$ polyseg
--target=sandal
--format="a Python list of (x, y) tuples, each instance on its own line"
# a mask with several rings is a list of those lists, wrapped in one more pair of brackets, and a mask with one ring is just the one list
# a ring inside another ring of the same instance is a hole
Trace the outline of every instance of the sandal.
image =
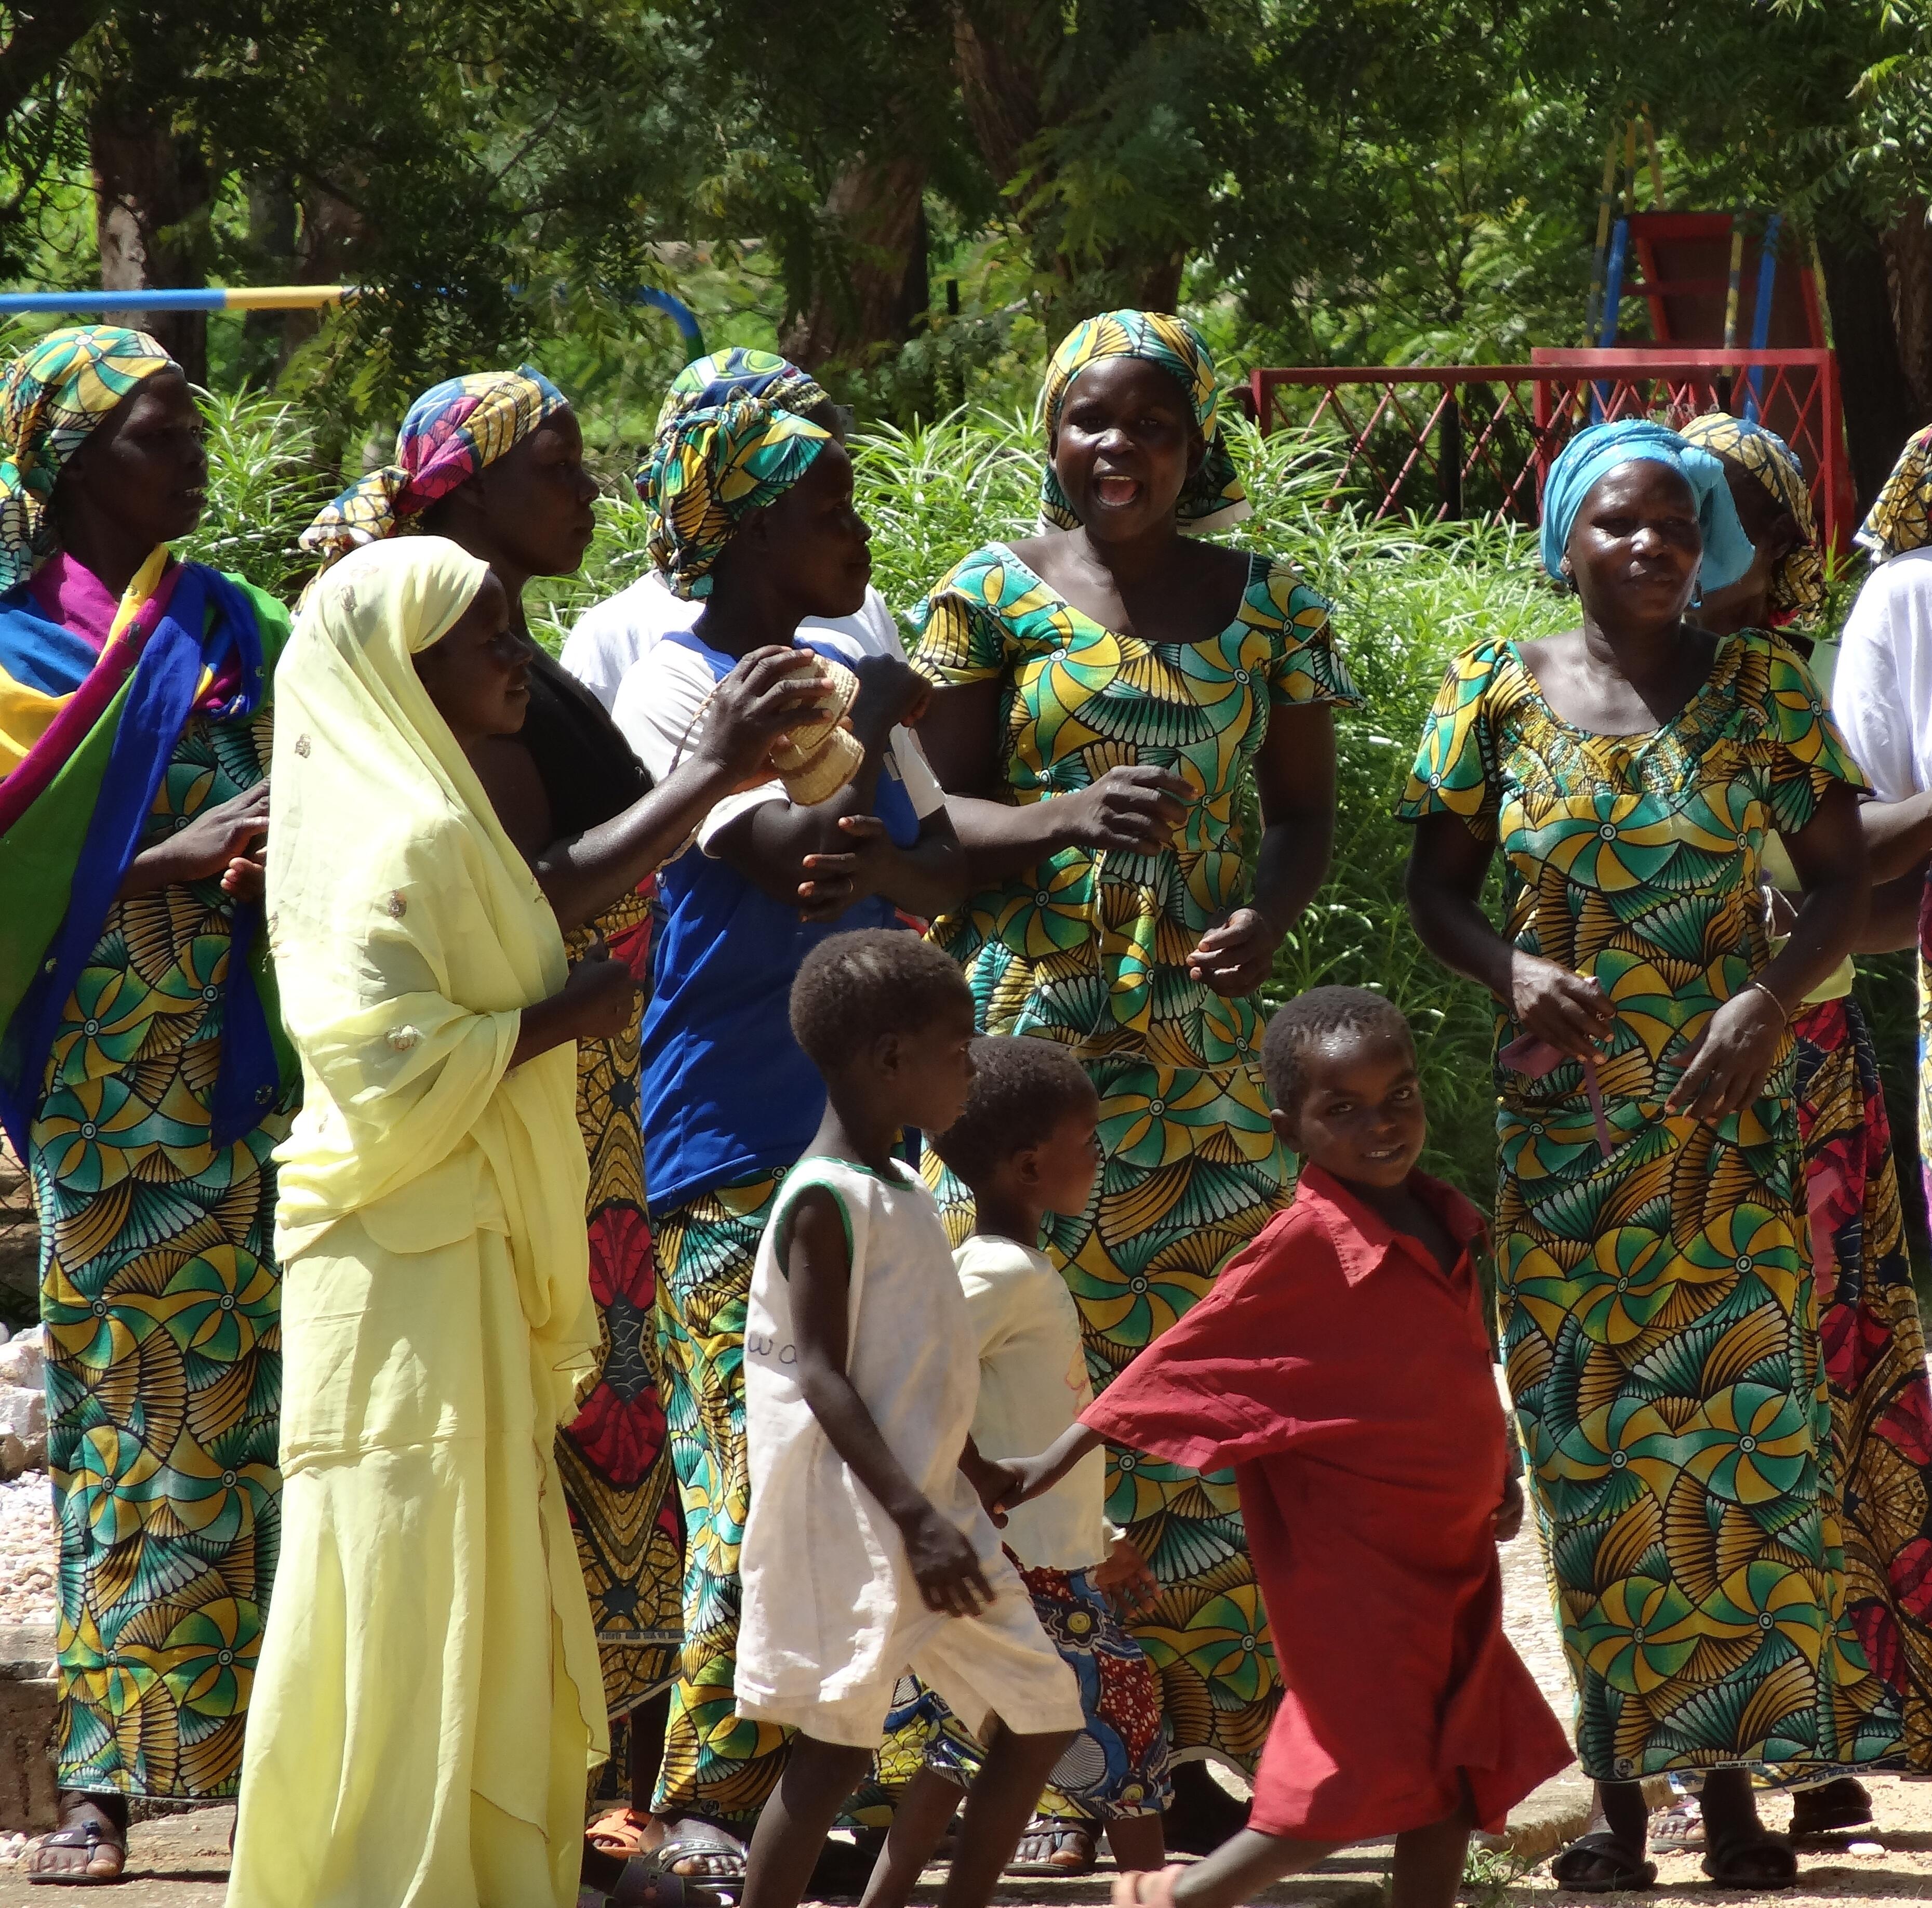
[(1699, 1799), (1693, 1795), (1676, 1797), (1669, 1807), (1650, 1818), (1648, 1840), (1651, 1852), (1672, 1854), (1700, 1851), (1706, 1846), (1706, 1834)]
[(1760, 1891), (1780, 1890), (1791, 1886), (1797, 1876), (1797, 1858), (1787, 1842), (1781, 1837), (1763, 1833), (1711, 1849), (1702, 1863), (1704, 1874), (1718, 1886)]
[(727, 1908), (733, 1898), (697, 1881), (674, 1874), (662, 1863), (662, 1850), (627, 1859), (618, 1880), (605, 1897), (614, 1908)]
[(592, 1821), (584, 1831), (585, 1841), (600, 1852), (621, 1861), (653, 1853), (662, 1842), (664, 1830), (652, 1818), (626, 1805), (610, 1810)]
[(1117, 1876), (1112, 1885), (1112, 1908), (1174, 1908), (1174, 1890), (1178, 1880), (1185, 1871), (1185, 1864), (1172, 1864), (1158, 1871), (1129, 1870)]
[(704, 1873), (677, 1876), (680, 1879), (701, 1882), (741, 1882), (746, 1879), (748, 1851), (745, 1843), (720, 1825), (701, 1817), (686, 1816), (670, 1829), (655, 1852), (655, 1858), (667, 1874), (676, 1874), (678, 1862), (699, 1860), (724, 1864)]
[[(29, 1885), (93, 1885), (118, 1883), (126, 1867), (128, 1831), (104, 1808), (86, 1795), (75, 1795), (66, 1799), (62, 1825), (37, 1839), (26, 1853), (26, 1879)], [(76, 1849), (86, 1851), (80, 1867), (43, 1870), (34, 1866), (44, 1850)], [(112, 1873), (90, 1873), (101, 1849), (112, 1850), (117, 1858)]]
[[(1037, 1876), (1076, 1877), (1093, 1873), (1096, 1865), (1095, 1836), (1090, 1828), (1078, 1822), (1036, 1816), (1028, 1822), (1004, 1873), (1011, 1876)], [(1024, 1853), (1030, 1843), (1035, 1852)]]
[[(1647, 1890), (1654, 1884), (1658, 1871), (1655, 1864), (1640, 1858), (1634, 1861), (1630, 1845), (1609, 1831), (1599, 1831), (1584, 1834), (1571, 1843), (1551, 1861), (1551, 1876), (1562, 1886), (1583, 1891), (1618, 1892)], [(1582, 1872), (1590, 1863), (1600, 1864), (1610, 1870), (1609, 1879), (1589, 1879)]]
[(1871, 1798), (1862, 1783), (1850, 1777), (1842, 1777), (1795, 1793), (1790, 1834), (1793, 1839), (1828, 1834), (1868, 1824), (1874, 1819)]

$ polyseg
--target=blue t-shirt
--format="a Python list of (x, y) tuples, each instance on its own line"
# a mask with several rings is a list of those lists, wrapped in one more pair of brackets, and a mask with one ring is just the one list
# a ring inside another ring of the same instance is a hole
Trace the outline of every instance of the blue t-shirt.
[[(692, 846), (661, 870), (658, 891), (667, 917), (656, 949), (652, 994), (643, 1023), (641, 1116), (646, 1147), (646, 1185), (652, 1211), (661, 1215), (740, 1177), (790, 1166), (802, 1155), (823, 1115), (826, 1097), (820, 1075), (793, 1038), (789, 1024), (789, 987), (807, 952), (830, 934), (863, 928), (907, 927), (890, 900), (869, 896), (828, 924), (801, 921), (795, 902), (772, 898), (728, 863)], [(909, 848), (920, 834), (920, 819), (888, 753), (877, 784), (874, 809), (896, 846)], [(736, 662), (684, 631), (664, 636), (700, 656), (721, 679)], [(805, 645), (848, 663), (850, 657), (832, 644)]]

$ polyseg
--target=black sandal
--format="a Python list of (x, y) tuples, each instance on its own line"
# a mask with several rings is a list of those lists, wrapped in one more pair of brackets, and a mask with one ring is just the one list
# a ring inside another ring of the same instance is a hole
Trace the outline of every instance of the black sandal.
[[(746, 1879), (748, 1851), (744, 1843), (722, 1826), (698, 1817), (686, 1817), (648, 1859), (656, 1863), (669, 1878), (700, 1884), (742, 1882)], [(675, 1864), (686, 1860), (704, 1860), (728, 1863), (726, 1870), (685, 1876), (675, 1874)]]
[[(1658, 1871), (1654, 1864), (1640, 1858), (1633, 1861), (1630, 1846), (1618, 1836), (1605, 1829), (1586, 1834), (1566, 1846), (1550, 1863), (1552, 1877), (1562, 1886), (1582, 1891), (1623, 1892), (1647, 1890), (1654, 1884)], [(1612, 1870), (1610, 1879), (1586, 1880), (1577, 1871), (1591, 1862), (1604, 1864)]]
[(1851, 1777), (1842, 1777), (1795, 1794), (1790, 1834), (1793, 1839), (1828, 1834), (1868, 1825), (1874, 1819), (1871, 1798), (1862, 1783)]
[[(85, 1849), (86, 1861), (80, 1870), (40, 1873), (29, 1866), (26, 1876), (28, 1885), (76, 1886), (117, 1885), (124, 1878), (127, 1866), (128, 1834), (126, 1825), (116, 1822), (105, 1809), (88, 1797), (80, 1796), (68, 1806), (68, 1819), (61, 1827), (38, 1838), (26, 1858), (30, 1864), (41, 1849)], [(120, 1864), (112, 1875), (93, 1875), (85, 1871), (94, 1860), (96, 1851), (104, 1846), (113, 1848), (120, 1856)]]
[[(1757, 1835), (1712, 1846), (1702, 1863), (1704, 1874), (1717, 1886), (1756, 1891), (1773, 1891), (1790, 1888), (1797, 1878), (1798, 1859), (1786, 1840), (1764, 1832)], [(1761, 1863), (1768, 1857), (1773, 1873), (1760, 1873), (1753, 1864)]]

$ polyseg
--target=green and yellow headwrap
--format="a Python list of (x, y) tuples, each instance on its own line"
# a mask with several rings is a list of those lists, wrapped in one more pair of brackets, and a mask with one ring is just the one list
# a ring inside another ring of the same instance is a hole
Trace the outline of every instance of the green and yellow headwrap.
[(1916, 433), (1907, 442), (1855, 540), (1871, 554), (1875, 563), (1932, 542), (1932, 426)]
[[(1204, 341), (1190, 323), (1171, 314), (1128, 309), (1112, 311), (1084, 320), (1063, 340), (1049, 363), (1041, 399), (1042, 415), (1049, 436), (1056, 429), (1069, 387), (1078, 373), (1093, 363), (1111, 358), (1136, 358), (1158, 365), (1175, 377), (1188, 394), (1206, 449), (1202, 464), (1183, 488), (1175, 509), (1178, 526), (1184, 532), (1202, 533), (1229, 525), (1249, 515), (1251, 509), (1219, 428), (1220, 396), (1214, 360)], [(1042, 481), (1041, 512), (1045, 522), (1070, 530), (1080, 522), (1049, 464)]]
[(694, 410), (720, 407), (736, 397), (760, 398), (786, 410), (803, 415), (830, 401), (827, 393), (806, 371), (777, 354), (745, 347), (730, 347), (687, 364), (671, 381), (657, 420), (656, 428), (660, 434), (674, 418)]
[(67, 327), (49, 333), (8, 365), (0, 388), (0, 591), (25, 581), (57, 545), (48, 505), (62, 469), (98, 425), (145, 379), (162, 371), (180, 369), (160, 344), (148, 334), (118, 326)]
[(1718, 411), (1694, 418), (1678, 432), (1687, 441), (1745, 469), (1796, 524), (1800, 540), (1773, 572), (1769, 583), (1769, 608), (1780, 621), (1815, 615), (1826, 596), (1824, 569), (1811, 500), (1801, 462), (1782, 437), (1752, 421)]
[(650, 512), (647, 545), (652, 561), (682, 599), (700, 599), (710, 593), (714, 565), (748, 512), (773, 503), (799, 482), (832, 437), (821, 428), (766, 399), (737, 397), (722, 405), (699, 408), (676, 416), (659, 432), (639, 479), (638, 489)]

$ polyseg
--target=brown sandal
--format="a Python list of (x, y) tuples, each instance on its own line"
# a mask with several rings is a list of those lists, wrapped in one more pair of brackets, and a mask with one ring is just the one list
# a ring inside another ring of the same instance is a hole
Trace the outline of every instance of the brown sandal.
[(652, 1853), (664, 1839), (663, 1827), (649, 1815), (640, 1815), (628, 1805), (608, 1810), (591, 1822), (584, 1830), (584, 1840), (594, 1849), (620, 1861)]

